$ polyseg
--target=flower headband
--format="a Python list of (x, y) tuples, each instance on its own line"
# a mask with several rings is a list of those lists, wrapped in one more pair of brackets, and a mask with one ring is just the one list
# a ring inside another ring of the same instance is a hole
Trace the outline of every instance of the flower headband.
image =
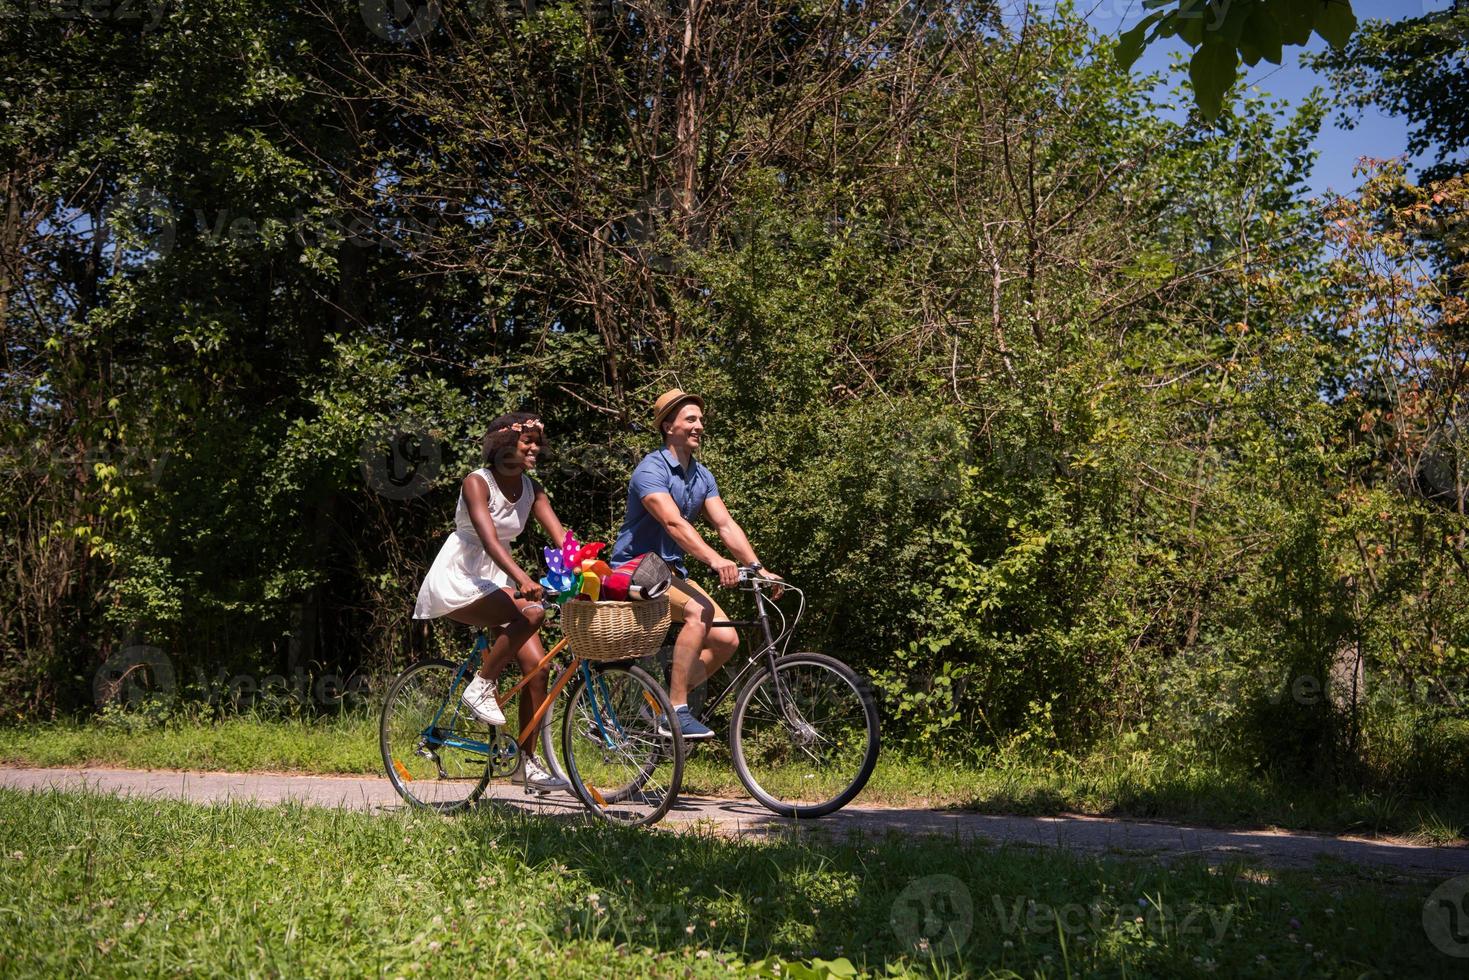
[(539, 419), (531, 419), (523, 422), (519, 422), (503, 426), (495, 430), (495, 432), (512, 431), (518, 433), (524, 431), (544, 431), (544, 423)]

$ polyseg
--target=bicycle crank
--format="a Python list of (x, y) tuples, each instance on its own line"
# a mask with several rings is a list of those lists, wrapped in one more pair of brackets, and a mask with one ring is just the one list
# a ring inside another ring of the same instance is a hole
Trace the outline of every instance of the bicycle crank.
[(491, 741), (489, 749), (489, 769), (491, 778), (506, 778), (513, 774), (519, 766), (520, 749), (518, 744), (509, 734), (501, 732)]

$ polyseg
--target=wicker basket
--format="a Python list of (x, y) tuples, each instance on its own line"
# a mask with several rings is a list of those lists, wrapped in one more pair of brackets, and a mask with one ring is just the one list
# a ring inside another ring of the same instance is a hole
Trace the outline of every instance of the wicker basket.
[(572, 600), (563, 605), (560, 613), (561, 625), (573, 654), (584, 659), (596, 661), (619, 661), (639, 658), (651, 652), (661, 645), (670, 625), (670, 613), (667, 595), (655, 599), (633, 602)]

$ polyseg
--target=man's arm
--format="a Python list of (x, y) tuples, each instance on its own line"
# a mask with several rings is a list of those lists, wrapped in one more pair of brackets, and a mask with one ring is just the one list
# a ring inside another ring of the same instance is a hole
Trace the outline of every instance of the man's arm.
[(706, 543), (693, 526), (682, 517), (670, 494), (662, 492), (654, 492), (641, 497), (643, 505), (664, 528), (677, 544), (688, 554), (705, 563), (719, 575), (721, 586), (732, 587), (738, 583), (738, 566), (731, 560), (722, 556)]
[(734, 519), (720, 497), (712, 496), (705, 499), (703, 510), (705, 517), (716, 530), (721, 540), (733, 555), (742, 563), (748, 565), (760, 563), (742, 528)]
[[(719, 496), (707, 497), (704, 504), (704, 515), (715, 528), (724, 544), (741, 563), (748, 565), (761, 564), (741, 526), (736, 522)], [(781, 577), (762, 567), (761, 574), (766, 577), (779, 580)], [(772, 594), (774, 598), (780, 598), (784, 586), (776, 586)]]

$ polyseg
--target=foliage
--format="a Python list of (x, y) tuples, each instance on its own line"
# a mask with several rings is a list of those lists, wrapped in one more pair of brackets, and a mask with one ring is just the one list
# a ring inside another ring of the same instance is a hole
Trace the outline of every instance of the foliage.
[[(1007, 747), (1060, 761), (1136, 731), (1212, 744), (1253, 770), (1372, 786), (1390, 777), (1430, 783), (1429, 745), (1452, 745), (1464, 673), (1463, 180), (1418, 188), (1391, 171), (1324, 209), (1302, 198), (1322, 104), (1310, 99), (1289, 116), (1258, 97), (1220, 103), (1212, 126), (1171, 119), (1179, 98), (1127, 73), (1073, 13), (1009, 26), (992, 4), (680, 7), (551, 5), (513, 19), (492, 5), (428, 5), (408, 24), (383, 5), (202, 2), (139, 23), (39, 16), (0, 21), (13, 107), (0, 131), (4, 351), (0, 715), (33, 719), (95, 706), (110, 670), (140, 648), (157, 649), (187, 694), (223, 678), (384, 676), (454, 636), (409, 620), (416, 587), (445, 533), (484, 420), (510, 408), (537, 407), (552, 437), (541, 475), (564, 521), (586, 537), (615, 534), (632, 465), (653, 446), (646, 406), (672, 383), (703, 392), (710, 408), (706, 458), (766, 564), (805, 584), (814, 602), (799, 644), (842, 654), (882, 689), (889, 742), (933, 758)], [(1357, 678), (1443, 693), (1393, 708), (1359, 698)], [(1236, 3), (1240, 40), (1264, 54), (1259, 4)], [(1302, 681), (1322, 698), (1279, 697)]]
[(1146, 45), (1165, 38), (1178, 37), (1195, 50), (1188, 65), (1196, 102), (1205, 121), (1214, 121), (1223, 109), (1225, 95), (1235, 82), (1240, 61), (1252, 67), (1263, 59), (1280, 65), (1285, 47), (1306, 45), (1314, 32), (1339, 51), (1346, 47), (1358, 23), (1349, 0), (1143, 0), (1142, 6), (1153, 11), (1117, 39), (1116, 56), (1123, 69), (1130, 68)]
[(1329, 73), (1343, 108), (1343, 122), (1351, 125), (1364, 107), (1375, 104), (1385, 112), (1405, 117), (1410, 125), (1407, 150), (1414, 155), (1434, 151), (1435, 163), (1423, 174), (1425, 181), (1436, 181), (1464, 172), (1469, 160), (1461, 155), (1469, 146), (1469, 7), (1458, 1), (1449, 8), (1394, 22), (1376, 20), (1367, 22), (1348, 44), (1314, 57), (1314, 66)]

